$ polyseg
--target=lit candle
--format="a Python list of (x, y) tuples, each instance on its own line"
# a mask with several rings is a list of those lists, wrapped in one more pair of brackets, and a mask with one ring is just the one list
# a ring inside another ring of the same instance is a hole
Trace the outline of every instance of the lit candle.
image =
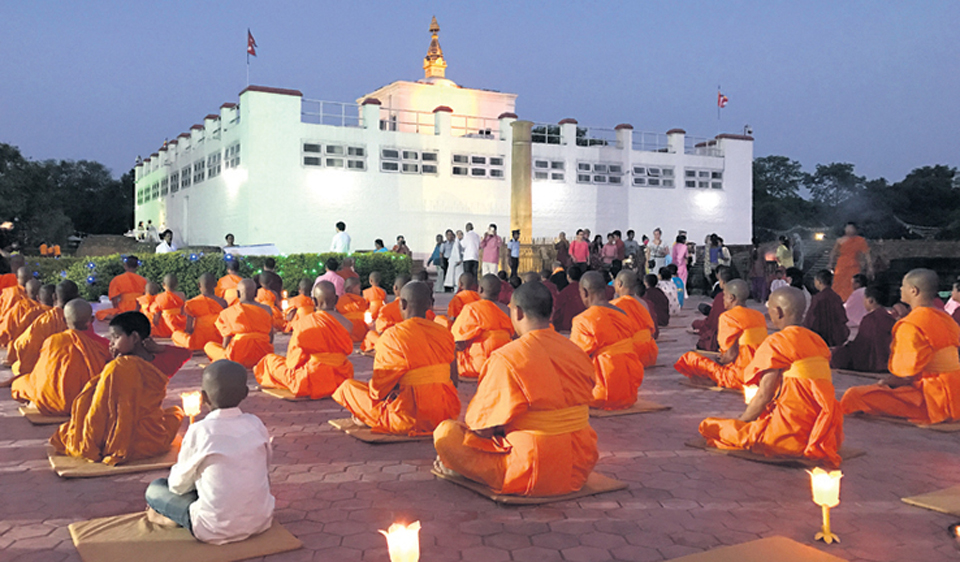
[(379, 530), (387, 539), (389, 556), (391, 562), (418, 562), (419, 558), (419, 538), (418, 533), (421, 527), (420, 522), (416, 521), (406, 526), (400, 523), (395, 523), (390, 526), (387, 531)]
[(366, 324), (371, 324), (373, 321), (373, 317), (371, 312), (367, 310), (364, 314), (364, 320)]
[(750, 404), (753, 399), (757, 393), (759, 388), (757, 385), (749, 385), (743, 387), (744, 395), (744, 400), (746, 404)]
[(809, 472), (811, 476), (811, 486), (814, 503), (822, 507), (823, 523), (822, 531), (815, 535), (815, 540), (822, 540), (826, 543), (839, 542), (839, 538), (831, 532), (829, 509), (839, 505), (840, 480), (843, 476), (841, 471), (826, 471), (818, 467)]
[(289, 307), (289, 302), (286, 298), (281, 301), (281, 307), (283, 311), (286, 311)]
[(189, 416), (192, 424), (195, 417), (201, 412), (202, 396), (201, 391), (191, 392), (181, 393), (181, 398), (185, 414)]

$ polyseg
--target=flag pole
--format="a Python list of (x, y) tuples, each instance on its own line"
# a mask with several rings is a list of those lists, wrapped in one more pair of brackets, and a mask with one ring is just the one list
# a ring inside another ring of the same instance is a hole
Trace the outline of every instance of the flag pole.
[(717, 117), (718, 119), (717, 126), (718, 124), (717, 133), (719, 135), (721, 131), (721, 104), (720, 102), (722, 94), (722, 89), (720, 84), (718, 84), (717, 108)]

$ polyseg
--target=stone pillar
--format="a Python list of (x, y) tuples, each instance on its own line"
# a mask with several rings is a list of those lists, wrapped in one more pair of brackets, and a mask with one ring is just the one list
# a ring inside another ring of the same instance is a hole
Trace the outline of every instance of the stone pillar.
[(434, 135), (441, 136), (445, 136), (449, 137), (451, 134), (451, 124), (453, 111), (450, 107), (441, 105), (437, 107), (433, 110), (435, 120), (434, 129)]
[(676, 154), (685, 154), (685, 131), (682, 129), (676, 128), (667, 131), (668, 143), (668, 152)]
[(515, 121), (510, 124), (512, 132), (511, 179), (511, 230), (520, 229), (521, 252), (520, 257), (519, 272), (535, 270), (537, 266), (534, 262), (532, 242), (532, 149), (531, 132), (533, 123), (529, 121)]
[(365, 98), (361, 105), (361, 115), (363, 128), (370, 130), (379, 130), (380, 126), (381, 112), (381, 102), (375, 98)]
[(566, 118), (559, 121), (561, 140), (561, 145), (575, 146), (577, 139), (577, 130), (578, 120), (571, 118)]

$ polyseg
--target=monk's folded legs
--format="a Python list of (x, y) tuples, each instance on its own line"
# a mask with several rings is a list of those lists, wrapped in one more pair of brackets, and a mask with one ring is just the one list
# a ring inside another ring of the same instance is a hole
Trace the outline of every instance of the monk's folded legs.
[(659, 349), (657, 344), (651, 341), (641, 346), (637, 350), (637, 354), (643, 366), (647, 368), (654, 366), (658, 358)]
[[(453, 420), (448, 420), (440, 423), (434, 431), (434, 443), (438, 456), (445, 467), (469, 479), (483, 484), (497, 491), (502, 490), (504, 481), (506, 454), (484, 451), (467, 445), (466, 440), (470, 433), (464, 424)], [(480, 439), (474, 435), (472, 439)]]
[(841, 409), (845, 415), (860, 412), (872, 415), (882, 415), (908, 419), (918, 423), (929, 423), (929, 417), (923, 394), (921, 390), (912, 386), (905, 386), (892, 389), (875, 385), (855, 386), (847, 390), (841, 400)]
[(210, 360), (212, 362), (219, 360), (226, 359), (226, 351), (221, 344), (210, 342), (205, 345), (203, 349)]
[(742, 388), (741, 375), (739, 371), (729, 366), (724, 366), (709, 358), (694, 352), (688, 352), (679, 358), (674, 367), (677, 371), (691, 379), (703, 379), (713, 381), (716, 385), (721, 387), (738, 389)]
[(709, 445), (720, 449), (739, 450), (748, 449), (749, 423), (735, 419), (713, 418), (706, 418), (701, 423), (698, 429)]
[(333, 399), (339, 404), (351, 412), (354, 417), (370, 427), (377, 427), (380, 423), (379, 417), (376, 411), (375, 404), (369, 393), (368, 384), (354, 380), (345, 380), (337, 389), (333, 394)]
[(261, 387), (270, 388), (283, 388), (290, 389), (290, 379), (285, 357), (274, 354), (269, 354), (259, 361), (253, 370), (257, 382)]

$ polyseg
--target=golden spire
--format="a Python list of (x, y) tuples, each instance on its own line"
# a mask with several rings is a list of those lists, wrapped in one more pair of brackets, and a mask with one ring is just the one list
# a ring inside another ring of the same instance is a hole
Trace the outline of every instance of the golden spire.
[(425, 78), (445, 78), (445, 70), (447, 65), (444, 59), (438, 38), (438, 34), (440, 30), (436, 17), (434, 15), (429, 30), (432, 36), (427, 55), (424, 59), (423, 67), (425, 72)]

